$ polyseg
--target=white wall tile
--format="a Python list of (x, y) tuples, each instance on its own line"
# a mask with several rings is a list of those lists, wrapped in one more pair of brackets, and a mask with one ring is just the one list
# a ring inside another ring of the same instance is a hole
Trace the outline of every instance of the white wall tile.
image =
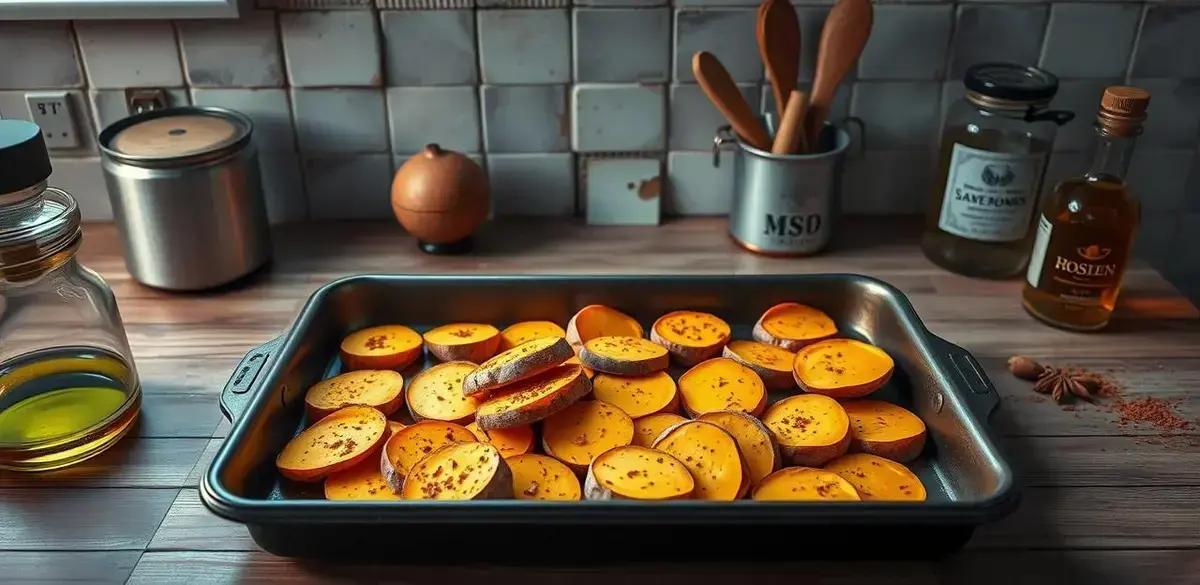
[(651, 151), (665, 148), (666, 126), (664, 86), (639, 84), (584, 84), (576, 84), (573, 89), (572, 145), (574, 150), (580, 152), (626, 151)]
[(963, 4), (957, 7), (957, 19), (950, 51), (949, 75), (953, 78), (961, 78), (970, 66), (985, 62), (1010, 62), (1020, 64), (1033, 64), (1038, 61), (1048, 12), (1047, 4), (1014, 4), (990, 5)]
[(575, 168), (573, 154), (567, 153), (488, 154), (487, 156), (487, 164), (493, 207), (496, 216), (532, 215), (543, 216), (571, 216), (575, 211)]
[(270, 223), (275, 224), (306, 220), (309, 216), (309, 203), (304, 188), (299, 156), (294, 152), (266, 152), (259, 150), (258, 157), (264, 198)]
[(250, 117), (254, 125), (254, 139), (259, 152), (294, 152), (296, 148), (296, 140), (287, 90), (280, 88), (266, 88), (262, 89), (192, 89), (192, 103), (198, 105), (208, 105), (228, 108), (242, 113)]
[(676, 9), (674, 81), (692, 82), (695, 78), (692, 72), (692, 59), (695, 52), (703, 50), (710, 52), (718, 58), (736, 82), (755, 82), (763, 79), (763, 69), (755, 38), (756, 12), (754, 8), (731, 8), (727, 9)]
[(953, 20), (953, 6), (948, 4), (932, 5), (883, 4), (875, 7), (874, 22), (868, 42), (859, 60), (858, 75), (863, 79), (939, 80), (944, 75), (946, 59)]
[(303, 171), (309, 202), (310, 217), (315, 220), (362, 219), (380, 220), (393, 218), (390, 202), (390, 188), (392, 176), (390, 154), (357, 154), (352, 156), (338, 155), (305, 158)]
[[(84, 156), (93, 154), (97, 152), (96, 137), (91, 107), (82, 90), (66, 90), (67, 98), (72, 106), (76, 131), (79, 138), (79, 147), (72, 149), (56, 149), (51, 151), (51, 156)], [(9, 118), (33, 121), (26, 97), (27, 91), (10, 90), (12, 91), (0, 91), (0, 118)]]
[(479, 48), (483, 82), (489, 84), (544, 84), (567, 83), (571, 78), (571, 38), (569, 17), (566, 9), (519, 9), (515, 10), (478, 10)]
[(388, 88), (387, 95), (389, 124), (391, 131), (391, 147), (394, 152), (415, 153), (430, 143), (437, 143), (445, 148), (465, 152), (478, 152), (481, 144), (478, 96), (475, 86), (455, 87), (418, 87)]
[(299, 147), (304, 154), (319, 153), (388, 152), (387, 122), (382, 89), (291, 89)]
[(664, 213), (679, 215), (727, 215), (731, 208), (734, 186), (734, 151), (721, 150), (719, 167), (714, 167), (711, 152), (668, 152), (668, 186), (664, 203)]
[(570, 123), (567, 113), (566, 85), (500, 86), (486, 85), (481, 87), (483, 133), (485, 148), (488, 153), (557, 152), (569, 150)]
[(867, 139), (871, 149), (930, 148), (936, 141), (936, 135), (940, 120), (939, 100), (941, 91), (941, 83), (934, 81), (913, 82), (909, 81), (861, 81), (856, 83), (853, 92), (851, 114), (864, 120), (867, 128)]
[(664, 83), (670, 78), (671, 12), (667, 7), (648, 9), (610, 9), (576, 8), (573, 13), (575, 42), (573, 44), (575, 80), (585, 82), (621, 82)]
[(83, 221), (110, 221), (113, 217), (110, 201), (105, 183), (100, 159), (96, 156), (86, 158), (56, 158), (52, 160), (53, 172), (47, 184), (70, 193), (78, 203)]
[(1055, 109), (1071, 111), (1077, 115), (1071, 122), (1057, 128), (1054, 146), (1055, 150), (1085, 150), (1093, 139), (1093, 124), (1103, 91), (1107, 86), (1120, 83), (1120, 79), (1070, 79), (1060, 81), (1058, 91), (1050, 106)]
[(478, 82), (476, 51), (475, 16), (472, 10), (408, 10), (380, 12), (388, 86), (471, 85)]
[(77, 59), (70, 21), (9, 21), (0, 23), (0, 59), (4, 60), (0, 67), (0, 89), (55, 88), (70, 88), (82, 86), (83, 79)]
[[(669, 147), (673, 150), (706, 150), (710, 148), (717, 128), (729, 124), (712, 104), (697, 84), (675, 84), (670, 87), (669, 128)], [(760, 86), (756, 84), (740, 84), (739, 88), (753, 111), (757, 109), (757, 105), (760, 101)]]
[(1200, 5), (1173, 5), (1165, 4), (1150, 4), (1147, 9), (1134, 56), (1130, 75), (1134, 77), (1200, 77), (1200, 37), (1197, 33), (1200, 28)]
[(1143, 134), (1139, 141), (1139, 148), (1166, 148), (1179, 149), (1194, 147), (1200, 134), (1200, 79), (1130, 79), (1130, 84), (1150, 91), (1151, 97)]
[(1114, 78), (1124, 76), (1141, 17), (1142, 8), (1141, 4), (1096, 4), (1054, 3), (1051, 9), (1040, 65), (1061, 78), (1084, 77)]
[(279, 87), (285, 84), (274, 11), (251, 11), (235, 19), (211, 20), (185, 20), (177, 22), (185, 70), (189, 85), (193, 87)]
[(931, 186), (932, 155), (928, 152), (919, 150), (868, 150), (860, 157), (848, 157), (843, 173), (842, 208), (845, 213), (879, 215), (924, 213)]
[(174, 30), (170, 21), (77, 21), (74, 26), (91, 88), (158, 87), (177, 87), (183, 85), (180, 61)]
[(1147, 213), (1181, 213), (1185, 211), (1185, 200), (1190, 167), (1194, 158), (1194, 150), (1168, 150), (1141, 148), (1134, 152), (1127, 179), (1132, 193), (1141, 202), (1143, 211)]
[[(107, 126), (132, 114), (127, 105), (125, 91), (121, 89), (105, 89), (97, 90), (93, 89), (88, 92), (92, 113), (96, 127), (96, 135)], [(191, 101), (188, 91), (182, 88), (171, 88), (166, 90), (168, 106), (173, 107), (190, 105)]]
[(583, 196), (586, 202), (586, 220), (589, 225), (656, 225), (660, 222), (663, 185), (661, 162), (658, 158), (586, 158), (583, 162), (585, 181)]
[(382, 81), (377, 25), (373, 11), (301, 11), (279, 13), (283, 49), (291, 84), (296, 87), (364, 86), (380, 86)]

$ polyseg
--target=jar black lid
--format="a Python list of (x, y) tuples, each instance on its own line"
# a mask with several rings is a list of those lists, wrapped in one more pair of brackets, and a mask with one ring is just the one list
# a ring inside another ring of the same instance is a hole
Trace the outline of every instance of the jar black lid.
[(1057, 93), (1058, 81), (1056, 76), (1040, 68), (1008, 63), (982, 63), (970, 67), (965, 73), (964, 84), (968, 90), (993, 98), (1018, 101), (1039, 102), (1049, 101)]
[(29, 121), (12, 119), (0, 119), (0, 194), (9, 193), (26, 189), (44, 181), (51, 175), (52, 170), (49, 156), (40, 127)]

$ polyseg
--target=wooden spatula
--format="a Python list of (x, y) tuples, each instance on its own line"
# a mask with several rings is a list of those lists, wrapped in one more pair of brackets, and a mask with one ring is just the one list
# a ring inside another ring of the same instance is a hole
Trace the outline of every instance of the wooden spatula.
[(801, 40), (798, 18), (790, 0), (765, 0), (759, 9), (757, 27), (757, 38), (760, 55), (771, 83), (778, 114), (783, 115), (791, 91), (795, 88), (800, 66)]
[(761, 150), (768, 150), (771, 144), (765, 129), (760, 124), (730, 75), (717, 58), (707, 51), (701, 51), (694, 54), (692, 61), (693, 73), (705, 94), (726, 119), (741, 138), (750, 145)]
[(805, 93), (798, 90), (792, 90), (787, 100), (787, 104), (778, 125), (771, 151), (774, 154), (795, 154), (805, 152), (806, 148), (804, 144), (805, 140), (803, 123), (808, 101)]
[(873, 12), (870, 0), (838, 0), (831, 10), (823, 27), (818, 47), (818, 52), (808, 114), (805, 123), (808, 143), (815, 148), (820, 131), (826, 119), (838, 85), (847, 73), (855, 66), (869, 36), (873, 20)]

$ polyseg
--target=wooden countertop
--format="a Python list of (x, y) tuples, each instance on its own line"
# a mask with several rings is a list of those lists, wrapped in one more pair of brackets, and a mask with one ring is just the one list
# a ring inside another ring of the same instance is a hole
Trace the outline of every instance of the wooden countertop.
[[(1138, 265), (1128, 273), (1119, 316), (1109, 331), (1101, 334), (1072, 334), (1036, 324), (1018, 305), (1019, 283), (972, 280), (939, 270), (919, 254), (915, 222), (886, 219), (849, 221), (832, 253), (808, 259), (770, 259), (744, 253), (729, 242), (720, 219), (688, 219), (653, 228), (590, 228), (564, 221), (513, 222), (488, 227), (476, 255), (452, 258), (424, 256), (391, 224), (292, 225), (276, 231), (276, 259), (269, 270), (236, 287), (210, 294), (167, 294), (134, 284), (124, 269), (113, 226), (88, 225), (81, 259), (108, 279), (117, 295), (145, 392), (142, 418), (136, 432), (113, 450), (78, 467), (42, 475), (0, 473), (0, 580), (6, 583), (84, 581), (158, 584), (212, 582), (294, 583), (399, 579), (409, 582), (609, 583), (616, 573), (623, 584), (719, 582), (955, 583), (1076, 583), (1194, 583), (1200, 562), (1200, 427), (1165, 439), (1152, 427), (1117, 425), (1110, 411), (1085, 405), (1068, 412), (1038, 398), (1004, 371), (1004, 359), (1017, 352), (1059, 363), (1115, 370), (1130, 394), (1179, 399), (1178, 411), (1190, 421), (1200, 420), (1200, 322), (1196, 309), (1149, 267)], [(496, 567), (465, 563), (450, 568), (323, 564), (278, 558), (257, 549), (243, 527), (211, 515), (198, 499), (197, 481), (229, 428), (216, 406), (220, 390), (244, 352), (286, 330), (306, 296), (333, 278), (362, 272), (423, 273), (699, 273), (720, 274), (858, 272), (886, 279), (905, 291), (931, 330), (973, 352), (987, 368), (1003, 399), (991, 426), (1023, 478), (1023, 503), (1009, 519), (981, 529), (963, 552), (943, 562), (785, 563), (611, 567)]]

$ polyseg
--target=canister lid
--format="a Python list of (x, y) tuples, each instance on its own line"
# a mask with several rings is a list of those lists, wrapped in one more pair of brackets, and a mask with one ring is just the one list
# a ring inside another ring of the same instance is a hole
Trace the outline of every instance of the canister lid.
[(106, 128), (100, 135), (100, 144), (106, 154), (130, 162), (157, 162), (180, 161), (217, 155), (238, 147), (249, 139), (253, 125), (243, 114), (222, 108), (189, 106), (148, 111), (119, 121)]
[(991, 98), (1024, 102), (1048, 102), (1057, 93), (1058, 83), (1056, 76), (1040, 68), (1008, 63), (984, 63), (971, 66), (965, 74), (964, 83), (967, 89)]
[(40, 127), (33, 123), (24, 120), (0, 119), (0, 204), (4, 195), (27, 189), (45, 181), (51, 174), (52, 170), (49, 156)]

